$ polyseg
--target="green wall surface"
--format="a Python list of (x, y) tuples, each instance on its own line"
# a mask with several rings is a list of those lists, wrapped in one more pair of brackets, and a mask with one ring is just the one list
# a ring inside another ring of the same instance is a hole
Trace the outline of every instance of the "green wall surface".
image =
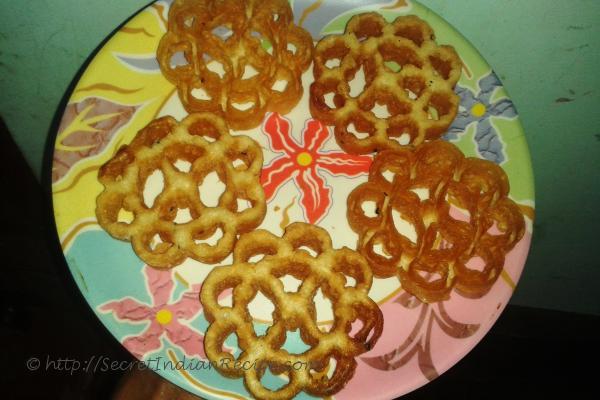
[[(536, 182), (536, 218), (532, 248), (522, 277), (512, 300), (513, 304), (587, 313), (600, 314), (600, 262), (597, 229), (600, 223), (600, 117), (600, 0), (421, 0), (424, 4), (447, 20), (468, 38), (494, 68), (518, 109), (529, 143)], [(87, 58), (115, 28), (149, 2), (145, 0), (40, 0), (16, 1), (0, 0), (0, 113), (36, 175), (41, 176), (44, 148), (57, 108), (69, 85)]]

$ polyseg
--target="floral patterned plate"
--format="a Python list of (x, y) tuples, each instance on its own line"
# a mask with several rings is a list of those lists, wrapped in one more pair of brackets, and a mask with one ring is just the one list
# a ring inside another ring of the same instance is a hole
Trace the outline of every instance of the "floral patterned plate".
[[(93, 60), (75, 88), (64, 113), (55, 144), (52, 188), (56, 223), (64, 254), (73, 276), (92, 309), (113, 335), (144, 364), (178, 385), (205, 398), (249, 398), (241, 379), (229, 380), (207, 366), (203, 346), (203, 332), (208, 328), (198, 296), (199, 286), (212, 267), (190, 260), (170, 271), (160, 271), (147, 267), (134, 253), (129, 243), (114, 240), (97, 225), (94, 201), (103, 188), (97, 180), (97, 170), (122, 144), (130, 142), (138, 130), (157, 117), (170, 114), (180, 119), (186, 115), (171, 84), (161, 74), (154, 54), (165, 29), (170, 0), (159, 0), (139, 13), (112, 37)], [(526, 140), (514, 106), (492, 69), (461, 35), (437, 15), (411, 0), (387, 1), (296, 0), (292, 2), (296, 22), (306, 28), (316, 40), (327, 34), (340, 32), (353, 14), (375, 10), (391, 21), (398, 15), (415, 14), (427, 21), (435, 31), (438, 42), (454, 45), (464, 63), (463, 73), (456, 90), (462, 100), (458, 116), (445, 138), (459, 146), (466, 155), (485, 158), (500, 164), (510, 177), (511, 195), (525, 213), (528, 233), (508, 255), (504, 270), (490, 292), (481, 299), (468, 299), (454, 293), (447, 302), (425, 305), (400, 289), (397, 279), (376, 279), (370, 296), (380, 304), (386, 320), (383, 335), (373, 350), (359, 358), (355, 375), (335, 398), (392, 398), (409, 392), (436, 378), (468, 353), (491, 327), (511, 297), (524, 265), (530, 243), (534, 209), (533, 177)], [(268, 200), (267, 216), (261, 227), (279, 235), (289, 222), (302, 221), (319, 224), (331, 233), (335, 247), (355, 247), (357, 238), (346, 221), (346, 197), (353, 188), (366, 180), (371, 156), (351, 156), (341, 152), (328, 128), (310, 118), (307, 95), (289, 115), (268, 114), (259, 128), (246, 132), (263, 147), (265, 159), (262, 181)], [(272, 310), (266, 297), (257, 297), (251, 306), (257, 330), (266, 329)], [(333, 317), (324, 299), (317, 300), (319, 322), (326, 325)], [(284, 377), (271, 375), (264, 378), (267, 385), (282, 385)], [(304, 88), (308, 88), (313, 75), (310, 69), (303, 77)], [(157, 191), (161, 183), (149, 182), (147, 189)], [(233, 352), (239, 352), (236, 342), (226, 342)], [(291, 338), (291, 346), (298, 345), (299, 338)], [(298, 397), (310, 397), (302, 392)]]

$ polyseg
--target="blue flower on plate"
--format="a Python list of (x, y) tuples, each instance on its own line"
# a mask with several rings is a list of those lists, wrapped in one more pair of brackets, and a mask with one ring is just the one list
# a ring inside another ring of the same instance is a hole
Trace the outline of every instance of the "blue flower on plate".
[(497, 88), (503, 87), (495, 72), (491, 72), (478, 81), (479, 92), (475, 94), (470, 89), (457, 85), (455, 91), (460, 98), (460, 107), (456, 118), (444, 137), (444, 140), (457, 141), (471, 123), (477, 123), (475, 137), (478, 153), (484, 158), (499, 164), (507, 160), (504, 151), (504, 147), (497, 130), (491, 122), (491, 117), (510, 119), (516, 118), (517, 113), (513, 103), (507, 97), (491, 103), (491, 98)]
[(368, 6), (374, 6), (382, 4), (382, 0), (356, 0), (334, 1), (328, 2), (326, 7), (323, 7), (323, 1), (308, 0), (294, 0), (291, 4), (293, 12), (295, 23), (301, 26), (309, 32), (316, 41), (323, 37), (322, 31), (325, 27), (339, 16), (347, 13), (359, 7), (364, 8)]

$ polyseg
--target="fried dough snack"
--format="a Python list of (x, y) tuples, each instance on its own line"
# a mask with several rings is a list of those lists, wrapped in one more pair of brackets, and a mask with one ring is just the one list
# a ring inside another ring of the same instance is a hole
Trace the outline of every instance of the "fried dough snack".
[[(201, 300), (209, 325), (204, 340), (206, 354), (220, 372), (227, 377), (242, 377), (249, 392), (258, 399), (288, 399), (303, 390), (314, 396), (329, 396), (341, 390), (354, 373), (356, 366), (355, 357), (371, 349), (377, 341), (383, 329), (383, 316), (377, 305), (367, 296), (372, 283), (372, 274), (365, 259), (355, 251), (345, 248), (338, 250), (333, 249), (329, 235), (324, 229), (304, 223), (293, 223), (287, 227), (281, 239), (262, 229), (241, 236), (235, 247), (233, 265), (217, 267), (207, 277), (201, 290)], [(257, 336), (247, 307), (259, 290), (274, 304), (273, 323), (263, 336)], [(334, 319), (332, 328), (327, 333), (317, 327), (314, 297), (319, 287), (332, 304)], [(311, 348), (300, 354), (292, 354), (282, 348), (286, 340), (286, 331), (300, 330), (301, 339)], [(277, 390), (270, 390), (260, 383), (267, 367), (275, 374), (285, 374), (289, 379), (289, 383)], [(222, 351), (224, 341), (232, 332), (236, 335), (242, 353), (236, 360), (233, 355)], [(296, 292), (286, 292), (280, 278), (289, 274), (303, 282)], [(227, 307), (217, 304), (218, 295), (228, 288), (233, 288), (233, 307)], [(329, 379), (325, 372), (331, 357), (336, 360), (335, 372)], [(350, 334), (353, 322), (358, 320), (363, 325), (353, 338)], [(239, 365), (256, 363), (256, 368), (234, 368), (235, 362)], [(346, 286), (346, 276), (353, 277), (356, 283), (353, 287)], [(256, 255), (264, 255), (263, 259), (255, 263), (249, 260)], [(313, 257), (302, 246), (308, 247), (318, 253)], [(224, 367), (222, 360), (230, 361)], [(301, 364), (304, 368), (292, 368)]]
[[(505, 172), (494, 163), (476, 158), (465, 158), (457, 147), (445, 141), (432, 141), (419, 146), (414, 150), (390, 150), (379, 153), (372, 164), (368, 182), (359, 186), (349, 195), (347, 216), (352, 229), (359, 234), (358, 248), (368, 261), (376, 277), (398, 276), (403, 288), (426, 303), (447, 299), (453, 287), (465, 297), (478, 298), (487, 293), (501, 273), (506, 255), (524, 235), (525, 225), (523, 216), (516, 203), (509, 198), (509, 183)], [(397, 231), (394, 222), (394, 211), (415, 228), (416, 242)], [(363, 208), (363, 202), (376, 202), (375, 217), (368, 217)], [(474, 258), (484, 265), (482, 270), (468, 267), (467, 263)], [(393, 182), (387, 180), (384, 174), (394, 173)], [(463, 211), (464, 217), (457, 219), (456, 209)]]
[[(206, 263), (215, 263), (222, 260), (231, 253), (238, 234), (250, 231), (261, 223), (266, 213), (265, 197), (259, 179), (263, 161), (262, 151), (257, 143), (245, 136), (230, 137), (225, 121), (211, 114), (191, 114), (179, 124), (171, 117), (164, 117), (153, 121), (139, 132), (130, 144), (119, 149), (115, 156), (101, 167), (98, 176), (105, 189), (98, 197), (96, 213), (99, 224), (113, 237), (131, 242), (135, 252), (142, 260), (153, 267), (168, 268), (178, 265), (188, 257)], [(207, 207), (200, 199), (199, 188), (206, 176), (214, 171), (226, 186), (215, 207)], [(160, 170), (164, 176), (163, 190), (155, 199), (153, 205), (146, 205), (143, 192), (148, 177), (156, 170)], [(188, 209), (191, 217), (188, 222), (180, 223), (174, 221), (179, 210)], [(223, 235), (214, 246), (200, 242), (214, 234), (219, 228)], [(119, 212), (124, 211), (133, 214), (133, 220), (128, 223), (119, 220)], [(179, 160), (190, 163), (189, 172), (185, 172), (174, 165)], [(248, 200), (252, 207), (238, 211), (238, 199)], [(159, 237), (160, 244), (152, 244)]]
[[(158, 60), (164, 76), (176, 86), (184, 108), (189, 112), (210, 111), (223, 117), (232, 129), (249, 129), (258, 126), (267, 112), (288, 113), (299, 101), (303, 92), (301, 77), (312, 61), (313, 43), (312, 38), (308, 32), (294, 24), (291, 7), (286, 0), (175, 0), (169, 11), (168, 30), (160, 43), (157, 53)], [(171, 63), (178, 52), (183, 54), (177, 66)], [(285, 88), (278, 87), (278, 82), (285, 83)]]
[[(372, 12), (354, 16), (348, 21), (344, 34), (327, 36), (316, 44), (314, 62), (314, 82), (310, 88), (310, 109), (313, 116), (326, 124), (335, 126), (335, 136), (340, 147), (349, 153), (362, 154), (389, 149), (398, 149), (407, 144), (417, 145), (425, 141), (439, 138), (448, 128), (456, 116), (459, 100), (453, 89), (460, 76), (462, 63), (452, 46), (438, 46), (434, 41), (434, 34), (429, 25), (416, 16), (402, 16), (388, 24), (381, 15)], [(358, 94), (351, 92), (350, 81), (354, 79), (360, 68), (364, 70), (365, 84), (363, 91)], [(387, 107), (387, 118), (372, 111), (376, 104)], [(334, 96), (328, 103), (326, 95)], [(339, 60), (338, 66), (333, 62)]]

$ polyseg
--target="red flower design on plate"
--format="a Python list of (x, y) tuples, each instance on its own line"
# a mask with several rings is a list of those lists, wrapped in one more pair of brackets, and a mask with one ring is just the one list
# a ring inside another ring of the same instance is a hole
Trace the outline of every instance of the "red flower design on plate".
[(314, 224), (318, 222), (327, 212), (332, 203), (331, 194), (332, 189), (327, 185), (323, 170), (334, 176), (356, 177), (362, 174), (367, 174), (372, 161), (371, 156), (361, 155), (351, 155), (343, 152), (325, 151), (320, 149), (331, 136), (329, 129), (318, 120), (311, 119), (306, 122), (302, 135), (302, 143), (298, 143), (291, 135), (291, 125), (290, 121), (276, 113), (270, 113), (263, 126), (263, 130), (269, 138), (271, 149), (284, 154), (276, 158), (263, 168), (261, 182), (264, 188), (267, 201), (273, 198), (278, 189), (290, 180), (294, 181), (301, 193), (300, 204), (304, 210), (307, 221)]
[(203, 310), (199, 298), (200, 285), (194, 285), (190, 290), (185, 292), (177, 299), (172, 299), (175, 284), (172, 278), (172, 271), (166, 270), (162, 271), (146, 266), (143, 271), (150, 296), (152, 300), (150, 305), (127, 296), (121, 300), (108, 302), (98, 308), (102, 312), (113, 312), (118, 319), (137, 323), (146, 321), (150, 323), (141, 334), (125, 338), (123, 345), (140, 360), (145, 354), (161, 348), (161, 339), (164, 335), (172, 343), (180, 348), (189, 356), (196, 356), (206, 359), (204, 350), (202, 333), (190, 327), (185, 321), (191, 321)]

